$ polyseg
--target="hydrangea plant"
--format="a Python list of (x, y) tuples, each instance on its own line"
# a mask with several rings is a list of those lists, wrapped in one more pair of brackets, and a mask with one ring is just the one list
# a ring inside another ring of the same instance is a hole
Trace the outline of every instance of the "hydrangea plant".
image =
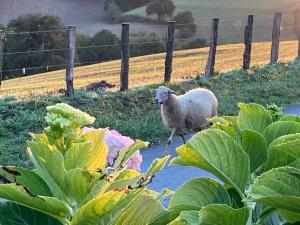
[(119, 134), (115, 131), (109, 131), (105, 129), (94, 129), (84, 132), (83, 126), (91, 125), (96, 119), (66, 104), (58, 104), (47, 108), (48, 112), (46, 118), (47, 126), (42, 134), (31, 134), (32, 140), (28, 142), (28, 154), (34, 166), (34, 170), (10, 166), (0, 166), (0, 197), (8, 201), (0, 204), (0, 225), (18, 225), (22, 224), (39, 225), (54, 225), (58, 224), (69, 225), (146, 225), (156, 215), (164, 211), (163, 207), (159, 205), (160, 194), (145, 188), (152, 180), (157, 172), (161, 170), (170, 156), (155, 160), (148, 170), (143, 174), (138, 171), (141, 160), (141, 156), (138, 150), (147, 146), (147, 143), (138, 140), (134, 141)]

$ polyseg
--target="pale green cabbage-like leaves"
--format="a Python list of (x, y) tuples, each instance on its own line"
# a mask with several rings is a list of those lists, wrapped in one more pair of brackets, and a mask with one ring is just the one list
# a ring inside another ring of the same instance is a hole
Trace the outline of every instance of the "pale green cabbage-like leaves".
[(250, 159), (250, 168), (251, 172), (253, 172), (257, 170), (266, 160), (267, 156), (267, 146), (265, 138), (259, 133), (253, 130), (248, 130), (246, 129), (242, 131), (242, 145), (243, 149), (247, 152)]
[(274, 140), (270, 145), (268, 149), (268, 158), (266, 164), (266, 168), (268, 169), (285, 166), (291, 165), (291, 163), (292, 163), (298, 159), (300, 159), (300, 133), (296, 133), (298, 134), (291, 134), (283, 136), (280, 137)]
[(248, 220), (249, 214), (249, 209), (245, 207), (240, 209), (234, 209), (226, 205), (222, 205), (212, 204), (214, 205), (209, 205), (205, 207), (200, 210), (200, 221), (199, 225), (246, 225)]
[(184, 145), (176, 149), (179, 155), (179, 156), (171, 161), (172, 163), (187, 166), (195, 166), (210, 172), (226, 183), (227, 183), (236, 188), (240, 195), (242, 196), (250, 175), (250, 161), (248, 155), (232, 137), (226, 133), (222, 131), (214, 129), (211, 129), (204, 131), (197, 134)]
[(253, 130), (257, 132), (263, 132), (265, 128), (273, 122), (272, 116), (271, 113), (262, 106), (257, 104), (249, 104), (239, 103), (238, 105), (240, 109), (240, 111), (238, 117), (238, 124), (241, 130), (247, 129), (248, 130)]
[(265, 173), (257, 178), (252, 186), (251, 192), (249, 194), (248, 198), (253, 201), (257, 202), (279, 210), (289, 211), (291, 213), (300, 215), (300, 170), (290, 167), (283, 167), (279, 168), (273, 169)]

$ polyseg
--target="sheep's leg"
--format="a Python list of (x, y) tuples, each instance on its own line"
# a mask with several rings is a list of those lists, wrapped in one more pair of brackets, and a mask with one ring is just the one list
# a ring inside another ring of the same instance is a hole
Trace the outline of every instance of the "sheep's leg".
[(180, 134), (181, 138), (183, 139), (183, 143), (186, 144), (186, 140), (183, 134)]
[(172, 131), (172, 132), (168, 140), (167, 145), (167, 146), (164, 153), (165, 155), (169, 153), (168, 152), (169, 147), (171, 144), (173, 140), (173, 138), (176, 134), (177, 133), (177, 129), (175, 127)]

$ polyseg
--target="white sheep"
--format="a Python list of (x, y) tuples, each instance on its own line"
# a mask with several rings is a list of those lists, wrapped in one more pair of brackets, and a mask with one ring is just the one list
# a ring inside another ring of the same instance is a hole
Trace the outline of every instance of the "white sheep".
[(194, 89), (181, 96), (176, 96), (174, 92), (167, 87), (161, 86), (156, 91), (155, 103), (161, 104), (161, 113), (162, 119), (166, 127), (171, 128), (172, 132), (168, 140), (168, 146), (172, 143), (174, 135), (180, 135), (183, 139), (184, 143), (185, 141), (184, 137), (181, 132), (184, 128), (191, 129), (195, 131), (200, 131), (208, 127), (209, 123), (208, 118), (211, 118), (217, 115), (218, 101), (213, 92), (207, 89), (200, 88)]

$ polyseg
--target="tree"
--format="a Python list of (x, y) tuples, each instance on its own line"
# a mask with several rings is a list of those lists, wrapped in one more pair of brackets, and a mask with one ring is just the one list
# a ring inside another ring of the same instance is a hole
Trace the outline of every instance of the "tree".
[(161, 21), (165, 20), (165, 16), (172, 17), (176, 7), (172, 1), (173, 0), (154, 0), (152, 3), (148, 4), (147, 9), (146, 8), (147, 15), (151, 15), (155, 14), (158, 16), (158, 20)]
[(182, 11), (184, 12), (179, 12), (173, 19), (177, 24), (177, 29), (179, 30), (179, 34), (180, 38), (188, 38), (194, 36), (197, 31), (197, 26), (195, 23), (192, 12), (188, 11)]
[[(66, 32), (56, 31), (59, 30), (66, 29), (59, 17), (38, 15), (25, 15), (9, 22), (6, 29), (16, 33), (21, 32), (20, 34), (7, 36), (7, 40), (4, 51), (17, 54), (9, 55), (4, 56), (4, 70), (18, 69), (24, 68), (35, 67), (35, 69), (27, 70), (25, 74), (30, 74), (36, 72), (41, 72), (46, 71), (48, 66), (54, 65), (63, 64), (65, 63), (65, 51), (45, 51), (43, 50), (62, 49), (66, 47)], [(14, 75), (21, 75), (21, 69), (14, 72)], [(29, 51), (35, 51), (32, 53), (15, 53), (18, 52), (27, 52)], [(36, 31), (50, 31), (48, 32), (34, 32)], [(10, 77), (8, 73), (5, 73), (6, 77)], [(39, 50), (40, 52), (34, 52)]]
[(118, 5), (114, 2), (110, 2), (110, 4), (109, 2), (106, 8), (106, 13), (109, 18), (112, 19), (112, 20), (117, 18), (121, 16), (122, 15), (122, 11)]

